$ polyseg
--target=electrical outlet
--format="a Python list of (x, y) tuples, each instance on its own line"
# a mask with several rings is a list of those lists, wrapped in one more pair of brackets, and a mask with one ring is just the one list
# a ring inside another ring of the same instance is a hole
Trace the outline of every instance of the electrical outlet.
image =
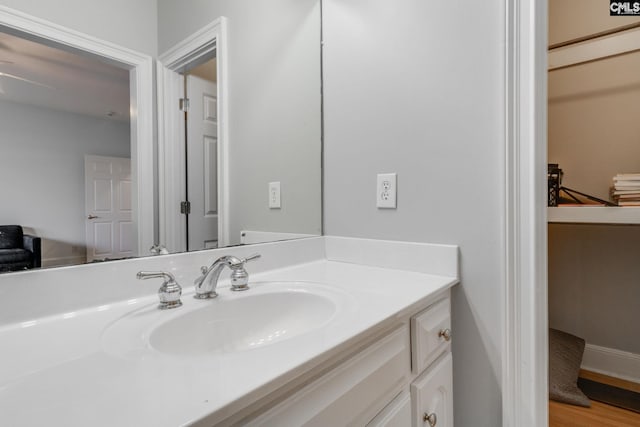
[(280, 182), (269, 182), (269, 209), (281, 209), (281, 191)]
[(377, 208), (389, 208), (396, 209), (397, 179), (397, 174), (395, 173), (377, 174)]

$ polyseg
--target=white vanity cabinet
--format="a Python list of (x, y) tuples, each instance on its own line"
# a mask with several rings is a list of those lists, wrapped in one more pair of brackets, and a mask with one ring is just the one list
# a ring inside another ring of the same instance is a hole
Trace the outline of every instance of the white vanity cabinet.
[(419, 376), (411, 383), (411, 395), (413, 414), (413, 427), (425, 426), (430, 427), (453, 427), (452, 365), (451, 344), (451, 321), (450, 298), (445, 298), (431, 306), (411, 319), (412, 361), (413, 372)]
[(366, 427), (400, 427), (404, 426), (421, 427), (453, 427), (452, 365), (451, 344), (451, 321), (450, 300), (448, 296), (432, 304), (424, 310), (411, 317), (410, 323), (411, 327), (412, 367), (413, 376), (409, 389), (410, 393), (405, 392), (399, 396)]
[[(88, 265), (80, 268), (48, 272), (15, 273), (2, 287), (5, 304), (0, 307), (0, 340), (3, 344), (3, 367), (0, 371), (0, 426), (45, 425), (53, 420), (66, 427), (105, 427), (132, 425), (143, 427), (316, 426), (399, 427), (428, 426), (421, 418), (435, 412), (438, 426), (451, 425), (450, 290), (459, 283), (459, 248), (455, 246), (325, 236), (245, 247), (238, 247)], [(178, 280), (194, 277), (198, 267), (222, 256), (246, 257), (256, 250), (263, 256), (251, 272), (251, 291), (235, 293), (223, 282), (216, 300), (195, 300), (187, 289), (178, 310), (158, 310), (157, 283), (138, 293), (141, 285), (135, 278), (138, 271), (171, 271)], [(26, 295), (45, 294), (53, 282), (75, 298), (52, 301), (30, 301), (28, 307), (14, 304)], [(49, 346), (50, 336), (66, 345)], [(113, 403), (128, 402), (115, 412)], [(115, 295), (106, 296), (98, 290), (107, 289)]]
[(286, 397), (266, 411), (229, 425), (264, 426), (313, 426), (422, 427), (453, 427), (451, 333), (450, 299), (448, 292), (422, 310), (401, 320), (401, 324), (319, 377)]
[(310, 384), (282, 402), (245, 425), (254, 427), (311, 426), (323, 427), (330, 426), (363, 426), (379, 412), (402, 389), (409, 379), (410, 373), (408, 363), (410, 353), (409, 336), (406, 326), (394, 331)]

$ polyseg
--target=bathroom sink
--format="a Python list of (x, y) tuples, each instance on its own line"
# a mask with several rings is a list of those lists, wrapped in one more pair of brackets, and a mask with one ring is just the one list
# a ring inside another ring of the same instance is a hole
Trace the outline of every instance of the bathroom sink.
[(298, 291), (280, 291), (269, 293), (259, 294), (226, 301), (222, 299), (205, 302), (202, 308), (185, 313), (158, 326), (151, 332), (149, 339), (151, 347), (161, 352), (176, 354), (193, 354), (209, 352), (230, 352), (247, 350), (271, 344), (317, 329), (327, 322), (335, 313), (336, 305), (328, 298), (311, 293)]
[(114, 322), (102, 334), (102, 345), (107, 352), (121, 356), (134, 357), (151, 350), (162, 354), (186, 356), (196, 356), (214, 353), (228, 353), (246, 351), (271, 345), (315, 331), (326, 325), (347, 307), (348, 298), (340, 290), (316, 283), (290, 282), (263, 282), (255, 285), (248, 292), (236, 293), (223, 290), (218, 298), (210, 300), (196, 300), (190, 295), (183, 296), (183, 306), (173, 310), (157, 310), (154, 305), (133, 311)]

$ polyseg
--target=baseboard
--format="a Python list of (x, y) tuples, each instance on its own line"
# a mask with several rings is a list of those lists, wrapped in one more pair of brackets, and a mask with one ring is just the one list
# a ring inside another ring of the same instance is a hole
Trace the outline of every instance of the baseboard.
[(586, 345), (581, 368), (587, 370), (637, 383), (640, 383), (640, 355), (609, 348), (588, 344)]
[(42, 258), (42, 267), (55, 267), (75, 265), (82, 264), (86, 264), (86, 255), (80, 256), (57, 257), (47, 258)]

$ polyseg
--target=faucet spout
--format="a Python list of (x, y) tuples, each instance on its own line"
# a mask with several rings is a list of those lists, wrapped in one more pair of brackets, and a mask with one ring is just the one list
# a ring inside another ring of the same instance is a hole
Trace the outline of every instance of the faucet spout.
[(229, 267), (232, 271), (231, 277), (232, 285), (232, 290), (244, 290), (248, 289), (248, 274), (244, 268), (244, 264), (249, 261), (260, 257), (259, 253), (243, 259), (232, 256), (224, 256), (219, 258), (208, 268), (205, 266), (201, 267), (201, 275), (194, 281), (195, 287), (195, 298), (200, 299), (208, 299), (218, 297), (216, 290), (220, 274), (225, 267)]

